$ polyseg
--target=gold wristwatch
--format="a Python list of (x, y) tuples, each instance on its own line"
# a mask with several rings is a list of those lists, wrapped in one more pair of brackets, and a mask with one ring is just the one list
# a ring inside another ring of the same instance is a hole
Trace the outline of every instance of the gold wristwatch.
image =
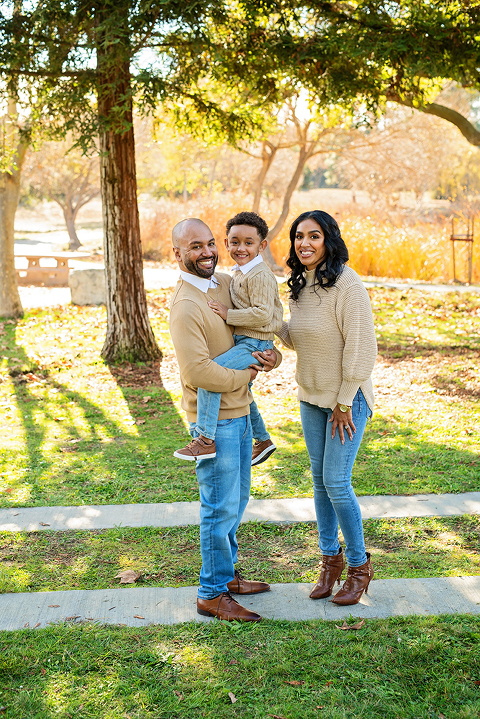
[(338, 405), (341, 412), (346, 413), (351, 409), (351, 406), (349, 406), (342, 404), (340, 404)]

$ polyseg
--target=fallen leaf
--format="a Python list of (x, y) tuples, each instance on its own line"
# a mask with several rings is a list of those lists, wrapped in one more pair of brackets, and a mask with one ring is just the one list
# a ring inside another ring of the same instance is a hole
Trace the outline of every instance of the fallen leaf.
[(228, 695), (232, 704), (236, 703), (237, 702), (237, 698), (236, 697), (232, 692), (228, 692)]
[(144, 396), (143, 398), (143, 402), (146, 403), (147, 403), (151, 400), (151, 396)]
[(58, 604), (51, 604), (53, 605), (48, 605), (48, 607), (53, 608), (57, 608), (61, 606)]
[(480, 685), (480, 681), (478, 680), (476, 680), (472, 682), (475, 683), (473, 684)]
[(22, 626), (27, 627), (29, 626), (29, 622), (27, 622)]
[(39, 627), (41, 623), (39, 622), (38, 622), (34, 625), (34, 629), (35, 628)]
[(174, 690), (174, 694), (177, 696), (180, 701), (184, 699), (184, 697), (182, 693), (176, 690)]
[(279, 715), (268, 714), (268, 716), (273, 717), (273, 719), (287, 719), (283, 716)]
[(292, 680), (290, 681), (284, 681), (285, 684), (288, 684), (292, 686), (300, 686), (305, 684), (305, 681)]
[(146, 420), (144, 419), (137, 419), (136, 422), (137, 425), (141, 425), (146, 423)]
[(141, 577), (141, 573), (139, 573), (134, 570), (128, 569), (130, 570), (124, 570), (118, 573), (114, 578), (120, 578), (120, 583), (134, 583)]
[(42, 667), (40, 670), (42, 675), (44, 676), (46, 674), (46, 670)]
[(116, 608), (116, 606), (114, 606), (108, 609), (110, 610), (107, 611), (110, 611)]
[(65, 617), (65, 621), (70, 621), (80, 617), (80, 615), (70, 615), (72, 616)]
[(145, 617), (140, 615), (133, 615), (134, 618), (141, 619), (145, 619)]
[(40, 526), (50, 526), (50, 524), (48, 523), (43, 522), (39, 522)]
[(19, 515), (18, 511), (17, 513), (14, 513), (13, 516), (18, 516)]
[(364, 625), (366, 620), (362, 619), (357, 623), (352, 625), (348, 625), (346, 621), (344, 619), (342, 626), (335, 625), (336, 628), (344, 631), (353, 630), (357, 630), (361, 629)]
[(236, 660), (232, 659), (229, 663), (229, 665), (237, 665), (240, 663)]

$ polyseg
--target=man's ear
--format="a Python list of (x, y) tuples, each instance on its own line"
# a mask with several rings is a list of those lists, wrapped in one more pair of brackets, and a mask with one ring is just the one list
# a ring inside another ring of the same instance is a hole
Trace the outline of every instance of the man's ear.
[(176, 261), (180, 263), (182, 260), (182, 259), (179, 248), (175, 246), (174, 245), (173, 249)]
[(263, 252), (266, 249), (267, 245), (267, 240), (265, 239), (263, 240), (262, 240), (259, 246), (259, 252)]

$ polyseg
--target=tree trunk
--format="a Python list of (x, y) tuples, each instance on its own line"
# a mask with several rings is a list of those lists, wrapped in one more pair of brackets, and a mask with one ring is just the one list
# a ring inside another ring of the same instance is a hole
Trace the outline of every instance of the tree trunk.
[(14, 257), (14, 222), (19, 200), (21, 170), (26, 150), (26, 145), (20, 141), (14, 160), (16, 167), (10, 172), (0, 172), (0, 317), (17, 318), (23, 316), (23, 310), (18, 289)]
[(262, 164), (261, 168), (253, 184), (254, 196), (252, 207), (253, 212), (259, 213), (263, 185), (267, 174), (275, 157), (278, 148), (269, 142), (264, 141), (262, 147), (262, 156), (261, 154)]
[(66, 205), (62, 206), (65, 222), (69, 236), (69, 240), (68, 251), (75, 251), (81, 247), (81, 243), (77, 235), (75, 226), (76, 212), (71, 206), (69, 202)]
[[(107, 331), (102, 356), (108, 362), (153, 360), (161, 355), (149, 321), (143, 275), (143, 267), (137, 197), (135, 152), (133, 128), (129, 60), (123, 56), (120, 62), (115, 62), (118, 45), (99, 43), (98, 55), (100, 72), (98, 91), (99, 112), (102, 129), (100, 133), (100, 174), (104, 229), (104, 250), (106, 285)], [(120, 115), (121, 126), (114, 126)]]
[(289, 213), (291, 198), (302, 176), (306, 163), (314, 152), (316, 143), (312, 142), (308, 148), (304, 145), (300, 147), (298, 161), (293, 175), (286, 190), (283, 200), (282, 210), (274, 226), (269, 232), (267, 238), (267, 249), (262, 253), (265, 260), (274, 273), (283, 274), (283, 268), (277, 265), (271, 253), (270, 246), (271, 242), (275, 239), (282, 230)]

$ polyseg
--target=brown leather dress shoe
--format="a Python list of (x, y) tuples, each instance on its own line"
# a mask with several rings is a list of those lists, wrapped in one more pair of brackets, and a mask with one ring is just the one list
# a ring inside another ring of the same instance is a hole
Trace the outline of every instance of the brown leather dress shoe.
[(362, 565), (358, 567), (348, 567), (347, 578), (342, 587), (337, 593), (331, 601), (336, 604), (344, 606), (355, 604), (359, 602), (364, 591), (367, 593), (369, 584), (374, 574), (373, 568), (371, 564), (370, 553), (367, 553), (367, 561)]
[(230, 581), (227, 585), (229, 592), (245, 595), (261, 593), (270, 591), (270, 586), (267, 582), (251, 581), (244, 579), (240, 573), (236, 569), (234, 579)]
[(332, 593), (332, 589), (336, 580), (340, 585), (340, 578), (345, 567), (345, 561), (344, 556), (341, 547), (339, 553), (333, 556), (322, 555), (322, 565), (319, 578), (315, 586), (309, 596), (313, 599), (319, 599), (329, 597)]
[(256, 622), (262, 620), (260, 615), (241, 606), (236, 600), (232, 598), (229, 592), (224, 592), (213, 599), (209, 600), (197, 598), (197, 613), (206, 616), (212, 616), (221, 620), (232, 621), (241, 621)]

